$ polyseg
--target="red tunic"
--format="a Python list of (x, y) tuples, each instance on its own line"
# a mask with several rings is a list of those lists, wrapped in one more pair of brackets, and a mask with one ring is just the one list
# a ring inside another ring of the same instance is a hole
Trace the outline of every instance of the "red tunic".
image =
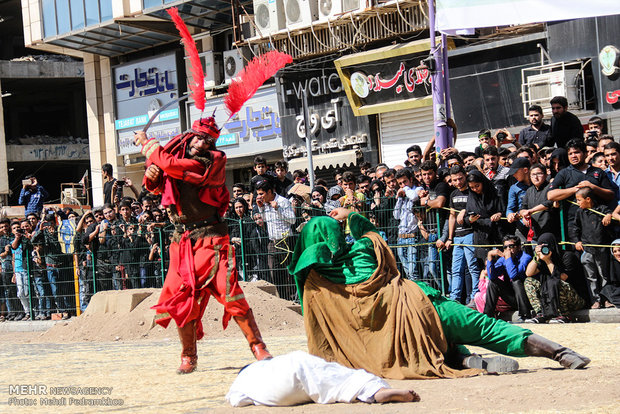
[[(222, 322), (225, 329), (231, 316), (245, 316), (250, 309), (239, 285), (234, 250), (229, 241), (229, 236), (204, 237), (192, 242), (187, 230), (178, 243), (174, 242), (170, 245), (170, 259), (169, 268), (158, 304), (152, 308), (156, 310), (156, 322), (166, 328), (172, 319), (181, 327), (193, 320), (197, 320), (197, 336), (200, 340), (204, 336), (201, 320), (211, 294), (224, 306), (224, 315)], [(151, 192), (162, 195), (162, 205), (167, 206), (174, 205), (180, 215), (179, 192), (175, 180), (181, 180), (199, 187), (199, 196), (201, 201), (217, 208), (220, 215), (224, 214), (228, 206), (229, 194), (225, 185), (225, 171), (226, 155), (220, 151), (211, 151), (212, 163), (208, 168), (199, 160), (184, 158), (185, 148), (182, 141), (175, 139), (164, 148), (154, 140), (150, 140), (142, 147), (142, 152), (147, 158), (147, 166), (155, 163), (163, 172), (156, 183), (144, 177), (144, 186)]]

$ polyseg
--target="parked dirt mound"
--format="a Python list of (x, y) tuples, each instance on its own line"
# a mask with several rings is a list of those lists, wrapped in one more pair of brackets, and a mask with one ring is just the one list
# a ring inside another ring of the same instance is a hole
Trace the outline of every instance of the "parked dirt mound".
[[(176, 326), (172, 321), (167, 330), (154, 323), (155, 312), (150, 308), (155, 305), (159, 297), (160, 289), (137, 289), (133, 290), (100, 292), (93, 296), (85, 313), (66, 322), (57, 324), (38, 338), (42, 342), (71, 342), (177, 338)], [(241, 282), (241, 286), (252, 309), (263, 336), (304, 335), (303, 318), (299, 312), (299, 308), (291, 302), (275, 297), (275, 287), (267, 282), (260, 281), (251, 283)], [(202, 320), (206, 338), (243, 337), (234, 320), (230, 321), (228, 329), (223, 330), (222, 325), (223, 307), (212, 297)]]

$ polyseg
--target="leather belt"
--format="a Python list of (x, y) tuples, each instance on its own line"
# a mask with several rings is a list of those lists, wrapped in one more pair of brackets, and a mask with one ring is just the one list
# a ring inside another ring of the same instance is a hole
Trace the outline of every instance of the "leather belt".
[(399, 234), (398, 237), (401, 238), (414, 238), (418, 235), (415, 233), (408, 233), (406, 234)]
[(223, 222), (222, 217), (215, 215), (203, 220), (197, 222), (189, 223), (182, 223), (175, 226), (177, 231), (182, 232), (195, 230), (195, 229)]

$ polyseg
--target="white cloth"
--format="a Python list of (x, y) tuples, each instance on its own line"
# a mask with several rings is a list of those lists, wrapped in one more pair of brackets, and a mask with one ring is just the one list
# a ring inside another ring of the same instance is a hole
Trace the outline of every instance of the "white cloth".
[(288, 406), (311, 402), (323, 404), (342, 402), (348, 403), (358, 399), (365, 402), (374, 402), (374, 394), (382, 388), (390, 388), (389, 384), (382, 379), (361, 369), (354, 370), (333, 362), (329, 362), (301, 351), (297, 351), (271, 359), (254, 362), (239, 373), (226, 396), (227, 401), (233, 406), (261, 405), (274, 406)]

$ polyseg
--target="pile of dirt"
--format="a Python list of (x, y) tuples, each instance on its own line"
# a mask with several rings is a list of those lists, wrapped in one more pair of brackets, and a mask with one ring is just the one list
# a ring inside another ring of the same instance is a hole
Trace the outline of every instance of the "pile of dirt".
[[(117, 341), (124, 340), (178, 338), (174, 322), (166, 330), (154, 323), (155, 312), (150, 308), (156, 304), (161, 289), (137, 289), (122, 291), (108, 291), (100, 292), (93, 296), (86, 311), (81, 316), (57, 324), (40, 336), (39, 341), (50, 342)], [(304, 335), (303, 318), (299, 312), (299, 306), (275, 296), (275, 286), (263, 281), (248, 283), (244, 282), (240, 283), (263, 336)], [(244, 337), (232, 319), (227, 330), (222, 329), (223, 306), (212, 297), (202, 320), (206, 338)]]

